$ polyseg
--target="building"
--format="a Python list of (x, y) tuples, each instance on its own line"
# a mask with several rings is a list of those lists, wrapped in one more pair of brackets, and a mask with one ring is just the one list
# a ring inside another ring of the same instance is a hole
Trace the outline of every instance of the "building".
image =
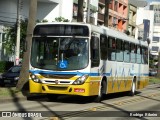
[(147, 4), (146, 0), (129, 0), (128, 3), (129, 3), (128, 6), (128, 20), (127, 29), (129, 32), (130, 36), (135, 37), (136, 27), (137, 27), (136, 23), (137, 17), (137, 10), (139, 7), (143, 7), (147, 6)]
[[(134, 37), (134, 32), (136, 27), (135, 23), (136, 17), (136, 9), (138, 5), (144, 6), (145, 2), (145, 0), (135, 0), (135, 2), (132, 1), (134, 0), (110, 0), (109, 5), (109, 10), (108, 23), (110, 28), (115, 29), (119, 31), (124, 32), (128, 30)], [(41, 21), (46, 20), (50, 22), (55, 21), (55, 18), (60, 16), (71, 21), (76, 21), (77, 19), (78, 4), (78, 0), (38, 0), (37, 9), (37, 19)], [(11, 56), (6, 55), (5, 49), (3, 49), (4, 39), (5, 34), (3, 29), (7, 26), (11, 26), (17, 22), (17, 1), (19, 0), (1, 0), (0, 3), (0, 60), (14, 60), (14, 53), (11, 58)], [(86, 22), (89, 17), (89, 23), (96, 25), (104, 25), (105, 0), (84, 0), (83, 9), (84, 7), (84, 18), (83, 22)], [(21, 18), (22, 19), (28, 18), (29, 14), (29, 0), (21, 0), (20, 8), (20, 12)], [(88, 10), (90, 11), (88, 15)]]
[[(98, 0), (84, 0), (83, 7), (84, 11), (83, 15), (84, 13), (84, 17), (82, 18), (84, 18), (83, 22), (87, 22), (87, 18), (88, 19), (90, 20), (88, 22), (92, 24), (97, 25), (97, 16), (98, 4)], [(73, 12), (72, 17), (73, 15), (72, 20), (73, 22), (77, 22), (78, 8), (78, 0), (73, 0)], [(90, 8), (90, 12), (89, 10), (90, 13), (88, 15), (88, 8)]]
[(154, 25), (153, 32), (153, 36), (151, 44), (151, 54), (155, 56), (159, 56), (158, 55), (160, 51), (160, 2), (151, 2), (150, 5), (149, 9), (153, 11), (154, 11), (154, 22), (153, 27)]
[[(67, 0), (38, 0), (37, 7), (37, 20), (41, 20), (40, 21), (44, 20), (44, 19), (49, 21), (50, 22), (55, 21), (55, 18), (61, 16), (71, 21), (72, 19), (73, 1), (74, 0), (65, 1)], [(0, 3), (0, 60), (13, 61), (15, 60), (14, 55), (15, 54), (8, 56), (4, 48), (5, 40), (4, 42), (5, 33), (4, 28), (11, 26), (13, 26), (17, 21), (17, 16), (18, 0), (1, 0)], [(21, 0), (20, 9), (20, 13), (21, 19), (25, 19), (28, 18), (29, 14), (29, 0)], [(66, 15), (66, 11), (67, 9), (67, 13)]]
[[(124, 31), (126, 30), (127, 23), (128, 7), (128, 0), (110, 0), (109, 7), (109, 14), (108, 25), (109, 25), (108, 27), (115, 29), (116, 29), (123, 32)], [(104, 25), (104, 21), (105, 7), (105, 0), (99, 0), (98, 7), (98, 14), (97, 25)]]
[[(152, 43), (153, 32), (154, 22), (154, 11), (150, 10), (148, 10), (144, 8), (140, 7), (142, 8), (138, 8), (137, 11), (136, 27), (136, 31), (135, 36), (136, 39), (139, 39), (144, 41), (149, 38), (150, 39), (150, 43)], [(145, 22), (146, 21), (148, 22)], [(147, 36), (144, 36), (145, 35)]]

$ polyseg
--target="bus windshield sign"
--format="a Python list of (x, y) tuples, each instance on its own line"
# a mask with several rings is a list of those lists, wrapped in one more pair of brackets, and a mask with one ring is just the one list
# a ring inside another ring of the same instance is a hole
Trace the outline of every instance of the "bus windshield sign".
[(77, 36), (89, 36), (89, 30), (87, 26), (77, 25), (39, 25), (35, 27), (33, 35), (37, 35), (48, 36), (74, 36), (72, 35)]

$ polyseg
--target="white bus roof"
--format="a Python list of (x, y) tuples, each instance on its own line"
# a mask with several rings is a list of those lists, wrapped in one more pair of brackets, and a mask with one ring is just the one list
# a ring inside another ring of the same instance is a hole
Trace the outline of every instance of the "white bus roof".
[(107, 36), (115, 37), (115, 38), (124, 40), (130, 42), (137, 44), (143, 45), (144, 46), (148, 46), (147, 41), (137, 40), (139, 39), (134, 39), (134, 38), (129, 36), (126, 34), (116, 30), (111, 29), (107, 27), (102, 26), (100, 27), (92, 25), (91, 24), (92, 30), (92, 31), (97, 32), (101, 34), (103, 34)]
[(88, 24), (81, 22), (50, 22), (52, 23), (47, 22), (45, 23), (37, 23), (36, 26), (39, 25), (50, 25), (59, 24), (68, 25), (66, 24), (71, 25), (85, 25), (91, 28), (93, 32), (98, 32), (96, 33), (104, 34), (104, 35), (113, 37), (127, 41), (137, 44), (143, 45), (144, 46), (148, 46), (147, 41), (143, 41), (135, 39), (134, 38), (127, 35), (126, 34), (116, 30), (114, 30), (104, 26), (97, 26)]

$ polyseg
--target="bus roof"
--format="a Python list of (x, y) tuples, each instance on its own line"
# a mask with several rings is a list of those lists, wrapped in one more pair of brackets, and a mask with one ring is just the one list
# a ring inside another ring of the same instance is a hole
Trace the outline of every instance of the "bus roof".
[(144, 46), (148, 46), (147, 41), (137, 40), (139, 39), (134, 39), (134, 38), (127, 35), (126, 34), (116, 30), (114, 30), (104, 26), (97, 26), (89, 24), (87, 24), (83, 22), (50, 22), (52, 23), (47, 22), (45, 23), (37, 23), (36, 26), (41, 25), (54, 25), (58, 24), (67, 25), (83, 25), (87, 26), (91, 28), (93, 32), (95, 32), (106, 35), (107, 36), (116, 37), (114, 38), (120, 39), (131, 42), (137, 44), (143, 45)]
[(135, 39), (132, 37), (131, 37), (126, 34), (116, 30), (111, 29), (107, 27), (102, 26), (100, 27), (93, 25), (91, 25), (92, 31), (97, 32), (103, 34), (107, 36), (115, 37), (115, 38), (124, 40), (130, 42), (137, 44), (143, 45), (144, 46), (148, 46), (147, 41), (143, 41), (141, 40)]

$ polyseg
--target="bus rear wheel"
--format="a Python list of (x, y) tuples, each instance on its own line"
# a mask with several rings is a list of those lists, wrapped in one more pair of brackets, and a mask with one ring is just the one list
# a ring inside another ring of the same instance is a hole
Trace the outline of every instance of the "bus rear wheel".
[(96, 96), (95, 101), (96, 102), (101, 102), (103, 99), (106, 92), (106, 81), (104, 79), (101, 83), (100, 90), (98, 96)]
[(129, 94), (130, 96), (134, 96), (136, 91), (136, 86), (135, 77), (134, 80), (133, 79), (131, 90)]

